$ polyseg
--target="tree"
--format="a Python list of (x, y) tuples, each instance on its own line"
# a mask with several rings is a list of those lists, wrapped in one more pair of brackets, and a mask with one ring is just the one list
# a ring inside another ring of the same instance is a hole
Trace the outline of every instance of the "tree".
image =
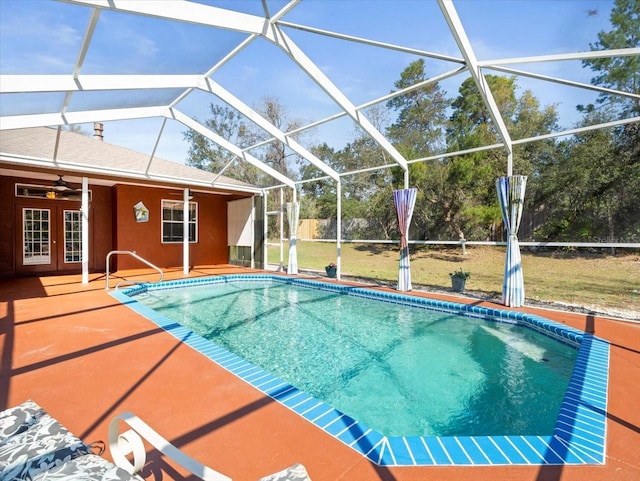
[[(447, 110), (452, 103), (436, 81), (413, 89), (388, 101), (386, 106), (397, 114), (395, 121), (386, 129), (386, 135), (402, 155), (409, 160), (430, 156), (444, 149)], [(437, 162), (422, 162), (409, 165), (410, 184), (418, 189), (411, 229), (411, 238), (428, 238), (429, 221), (434, 216), (426, 199), (429, 183), (434, 182), (438, 175)], [(394, 84), (395, 88), (401, 90), (414, 86), (428, 79), (425, 69), (425, 63), (422, 58), (411, 63), (400, 73), (400, 77)], [(391, 179), (385, 185), (403, 186), (404, 172), (399, 168), (388, 169)], [(393, 205), (390, 201), (386, 204), (386, 209), (377, 215), (382, 219), (387, 219), (387, 224), (396, 217)], [(391, 199), (391, 187), (386, 194)], [(379, 203), (381, 208), (385, 204)]]
[(547, 240), (580, 241), (593, 241), (595, 237), (607, 238), (608, 224), (607, 218), (610, 216), (613, 199), (612, 192), (604, 186), (610, 184), (613, 179), (608, 171), (608, 161), (615, 148), (614, 138), (611, 131), (602, 129), (580, 133), (563, 144), (563, 152), (553, 169), (549, 169), (543, 189), (546, 208), (551, 215), (545, 224), (537, 233)]
[[(636, 0), (616, 0), (610, 16), (613, 29), (607, 32), (603, 31), (598, 33), (598, 41), (590, 45), (591, 50), (601, 50), (631, 48), (636, 48), (640, 46), (640, 2)], [(598, 73), (592, 80), (592, 84), (630, 93), (640, 93), (640, 59), (639, 55), (620, 57), (609, 57), (585, 60), (583, 64)], [(598, 99), (598, 103), (614, 106), (618, 109), (621, 115), (632, 114), (638, 115), (640, 111), (640, 100), (605, 93), (601, 93)]]
[(621, 172), (619, 176), (620, 182), (617, 187), (618, 194), (615, 213), (615, 223), (617, 230), (617, 239), (622, 242), (640, 242), (640, 219), (638, 215), (640, 211), (640, 124), (636, 123), (627, 125), (618, 129), (615, 155), (619, 162)]
[[(342, 178), (342, 218), (345, 222), (345, 227), (350, 224), (358, 227), (351, 231), (350, 235), (374, 238), (388, 238), (393, 226), (389, 224), (389, 217), (395, 218), (390, 185), (393, 177), (388, 169), (374, 169), (356, 174), (347, 175)], [(341, 150), (336, 151), (325, 144), (312, 148), (312, 152), (329, 166), (340, 173), (351, 172), (380, 166), (389, 162), (386, 153), (375, 140), (359, 128), (355, 133), (355, 138)], [(335, 218), (337, 213), (337, 191), (335, 181), (327, 179), (314, 182), (306, 182), (300, 187), (305, 198), (305, 204), (311, 204), (309, 211), (315, 211), (320, 218), (331, 219)], [(313, 166), (303, 165), (300, 170), (303, 179), (311, 179), (325, 176), (320, 170)], [(379, 109), (374, 109), (367, 113), (379, 127), (384, 123), (383, 114)], [(356, 219), (371, 219), (368, 226)]]
[[(388, 101), (386, 106), (398, 112), (397, 120), (387, 129), (387, 137), (393, 142), (395, 147), (407, 158), (411, 159), (428, 156), (443, 146), (444, 136), (444, 127), (446, 119), (446, 111), (451, 102), (446, 98), (446, 92), (442, 91), (438, 83), (433, 82), (407, 92)], [(394, 84), (396, 88), (401, 90), (415, 85), (426, 80), (425, 63), (423, 58), (413, 62), (401, 72), (400, 77)]]
[[(439, 216), (440, 224), (446, 227), (440, 234), (449, 237), (453, 235), (461, 239), (478, 238), (490, 238), (501, 219), (495, 188), (496, 178), (506, 174), (506, 155), (504, 149), (491, 149), (456, 156), (445, 159), (437, 166), (439, 174), (425, 191), (432, 208)], [(530, 137), (550, 132), (556, 127), (557, 113), (554, 106), (540, 107), (540, 103), (530, 91), (524, 91), (518, 98), (515, 77), (487, 75), (485, 79), (492, 93), (504, 122), (514, 139)], [(453, 111), (446, 131), (449, 151), (460, 151), (495, 144), (501, 141), (488, 110), (472, 78), (468, 78), (461, 85), (458, 96), (452, 103)], [(554, 155), (555, 147), (553, 141), (541, 141), (517, 147), (513, 152), (513, 164), (515, 173), (533, 176), (528, 185), (529, 196), (536, 191), (538, 164)]]
[[(609, 215), (609, 238), (632, 242), (640, 239), (640, 220), (637, 215), (640, 210), (640, 125), (636, 123), (614, 129), (612, 133), (614, 137), (614, 148), (607, 160), (605, 169), (606, 175), (600, 190), (607, 192), (614, 198)], [(638, 48), (640, 44), (640, 3), (636, 0), (616, 0), (610, 16), (612, 30), (599, 32), (598, 41), (590, 45), (593, 50), (629, 48)], [(636, 94), (640, 94), (640, 56), (631, 56), (596, 59), (585, 61), (584, 64), (599, 74), (591, 80), (593, 84), (611, 88)], [(610, 111), (617, 112), (620, 119), (632, 115), (640, 115), (640, 100), (606, 93), (601, 93), (597, 102), (610, 107)]]
[[(261, 175), (257, 168), (243, 163), (232, 153), (194, 130), (190, 129), (182, 134), (189, 143), (189, 149), (186, 164), (204, 170), (216, 173), (223, 171), (226, 176), (247, 182), (252, 184), (256, 184)], [(252, 136), (245, 119), (235, 110), (225, 106), (210, 104), (211, 117), (203, 123), (207, 128), (242, 149), (252, 144), (255, 140)]]
[[(186, 164), (217, 173), (224, 169), (224, 175), (256, 185), (273, 185), (276, 181), (256, 167), (240, 160), (236, 156), (199, 133), (190, 129), (183, 134), (190, 145)], [(211, 117), (203, 124), (209, 129), (243, 150), (272, 138), (270, 134), (248, 120), (238, 112), (230, 107), (210, 104)], [(250, 150), (249, 153), (282, 174), (291, 178), (296, 176), (295, 162), (301, 162), (300, 158), (277, 139), (268, 143), (260, 145)], [(290, 119), (286, 109), (276, 97), (266, 97), (253, 109), (276, 127), (286, 133), (297, 129), (303, 123), (298, 119)]]
[[(324, 179), (315, 181), (302, 183), (300, 187), (302, 201), (300, 214), (301, 218), (312, 218), (327, 219), (336, 217), (336, 191), (335, 182), (331, 179)], [(328, 165), (332, 165), (332, 160), (336, 154), (334, 150), (325, 143), (311, 148), (311, 152)], [(322, 171), (312, 164), (308, 163), (303, 163), (300, 168), (300, 175), (302, 180), (310, 180), (324, 177), (326, 175)]]
[[(540, 235), (549, 240), (559, 239), (588, 241), (601, 240), (634, 242), (640, 237), (640, 221), (637, 214), (640, 210), (640, 143), (639, 124), (635, 124), (581, 133), (563, 144), (563, 154), (555, 165), (550, 165), (545, 172), (544, 203), (551, 216), (547, 224), (539, 229)], [(638, 47), (640, 43), (640, 5), (637, 0), (616, 0), (610, 17), (613, 30), (598, 32), (598, 41), (591, 45), (592, 50), (614, 49)], [(636, 56), (587, 59), (583, 63), (598, 74), (591, 80), (593, 84), (617, 90), (638, 94), (640, 90), (640, 59)], [(605, 92), (600, 94), (597, 105), (576, 106), (584, 114), (580, 126), (594, 125), (640, 113), (640, 101)]]
[(82, 135), (89, 137), (93, 136), (93, 132), (89, 132), (84, 130), (81, 125), (77, 124), (69, 124), (67, 125), (63, 125), (62, 128), (64, 130)]
[[(300, 156), (293, 151), (287, 148), (284, 143), (277, 140), (273, 140), (267, 144), (252, 150), (255, 155), (277, 171), (291, 178), (295, 177), (295, 164), (306, 163)], [(284, 133), (292, 132), (302, 126), (302, 121), (299, 119), (291, 118), (286, 108), (277, 97), (267, 96), (262, 99), (261, 103), (254, 108), (259, 114)], [(249, 124), (248, 129), (252, 135), (258, 142), (268, 140), (272, 136), (254, 124)], [(299, 141), (301, 134), (293, 134), (292, 138)]]

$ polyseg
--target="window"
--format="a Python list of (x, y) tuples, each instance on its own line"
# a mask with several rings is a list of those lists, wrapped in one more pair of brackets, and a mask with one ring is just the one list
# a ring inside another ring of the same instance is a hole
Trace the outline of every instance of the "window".
[[(174, 243), (183, 242), (183, 201), (162, 200), (162, 243)], [(197, 202), (189, 202), (189, 242), (193, 243), (197, 242)]]
[(64, 210), (64, 263), (74, 263), (82, 261), (82, 226), (81, 211)]

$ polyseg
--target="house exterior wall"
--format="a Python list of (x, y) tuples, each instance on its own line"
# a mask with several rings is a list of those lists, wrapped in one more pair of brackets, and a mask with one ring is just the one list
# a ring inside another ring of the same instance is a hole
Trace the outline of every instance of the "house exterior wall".
[[(182, 201), (182, 193), (181, 189), (169, 190), (127, 185), (116, 185), (114, 189), (114, 218), (118, 220), (114, 232), (114, 249), (135, 251), (138, 255), (161, 268), (181, 267), (183, 263), (183, 243), (162, 243), (162, 200)], [(227, 201), (235, 197), (210, 194), (199, 194), (192, 200), (197, 203), (197, 243), (190, 243), (190, 266), (199, 265), (223, 264), (228, 262), (227, 233)], [(139, 261), (129, 256), (117, 256), (117, 269), (133, 269), (142, 267)], [(141, 201), (149, 211), (149, 218), (147, 222), (136, 222), (133, 206)]]

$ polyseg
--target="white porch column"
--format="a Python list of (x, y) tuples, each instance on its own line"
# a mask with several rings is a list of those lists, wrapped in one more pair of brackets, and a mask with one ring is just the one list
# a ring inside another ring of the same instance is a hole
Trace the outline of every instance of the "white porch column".
[(185, 188), (183, 191), (183, 274), (188, 276), (189, 270), (189, 189)]
[(280, 189), (279, 216), (279, 234), (280, 256), (279, 271), (284, 271), (284, 262), (283, 264), (284, 256), (284, 234), (283, 236), (284, 228), (284, 194), (283, 189), (281, 186)]
[(90, 253), (89, 244), (89, 204), (88, 181), (88, 177), (83, 177), (82, 180), (81, 206), (82, 220), (81, 232), (82, 234), (82, 260), (81, 264), (82, 270), (82, 284), (89, 284), (89, 257)]
[(250, 200), (252, 201), (251, 216), (251, 233), (250, 264), (251, 269), (255, 269), (255, 262), (256, 234), (255, 230), (256, 226), (256, 213), (255, 196)]
[(268, 264), (268, 214), (267, 210), (268, 204), (268, 192), (265, 188), (263, 191), (263, 255), (263, 269), (267, 270)]
[(336, 229), (337, 252), (337, 272), (336, 276), (339, 281), (341, 278), (341, 215), (341, 196), (342, 198), (341, 189), (341, 181), (340, 178), (337, 182), (337, 224)]

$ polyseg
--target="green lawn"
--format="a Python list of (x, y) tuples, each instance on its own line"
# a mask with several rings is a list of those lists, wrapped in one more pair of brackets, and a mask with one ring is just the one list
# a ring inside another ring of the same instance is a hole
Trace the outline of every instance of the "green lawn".
[[(571, 304), (589, 308), (623, 309), (640, 312), (640, 253), (620, 250), (614, 255), (581, 251), (532, 253), (523, 247), (522, 256), (526, 298), (530, 300)], [(417, 247), (411, 246), (411, 268), (413, 284), (438, 289), (450, 289), (449, 273), (459, 268), (472, 273), (466, 285), (467, 290), (488, 294), (501, 295), (505, 248), (497, 247), (467, 247), (467, 255), (462, 255), (460, 247), (448, 248)], [(399, 250), (398, 245), (376, 244), (356, 244), (348, 243), (342, 245), (342, 275), (347, 276), (393, 283), (397, 281)], [(301, 269), (311, 269), (324, 272), (324, 266), (336, 260), (336, 246), (332, 243), (298, 241), (298, 264)], [(269, 247), (269, 264), (278, 264), (280, 256), (278, 247)], [(287, 265), (288, 247), (285, 243), (283, 264)]]

